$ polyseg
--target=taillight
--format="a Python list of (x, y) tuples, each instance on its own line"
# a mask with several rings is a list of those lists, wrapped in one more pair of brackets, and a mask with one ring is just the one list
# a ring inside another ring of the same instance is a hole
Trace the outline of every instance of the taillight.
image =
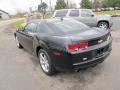
[(88, 48), (88, 43), (87, 42), (84, 42), (80, 43), (79, 47), (80, 49), (84, 49)]
[(69, 45), (68, 46), (68, 50), (71, 51), (77, 51), (78, 49), (78, 44), (74, 43)]
[(68, 45), (68, 50), (71, 51), (77, 51), (79, 49), (87, 49), (88, 47), (88, 43), (86, 42), (82, 42), (78, 44), (77, 43), (73, 43)]

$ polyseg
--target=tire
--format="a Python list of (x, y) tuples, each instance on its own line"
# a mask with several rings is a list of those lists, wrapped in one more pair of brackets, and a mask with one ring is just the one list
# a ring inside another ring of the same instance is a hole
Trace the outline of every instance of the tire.
[(38, 55), (40, 65), (44, 73), (50, 76), (55, 74), (56, 72), (55, 68), (54, 67), (51, 59), (48, 53), (46, 53), (48, 52), (43, 49), (40, 49)]
[(22, 49), (23, 48), (21, 44), (19, 42), (17, 36), (15, 38), (17, 47), (20, 49)]
[(97, 26), (100, 28), (104, 29), (108, 29), (109, 27), (109, 26), (108, 22), (102, 21), (100, 22), (99, 22)]

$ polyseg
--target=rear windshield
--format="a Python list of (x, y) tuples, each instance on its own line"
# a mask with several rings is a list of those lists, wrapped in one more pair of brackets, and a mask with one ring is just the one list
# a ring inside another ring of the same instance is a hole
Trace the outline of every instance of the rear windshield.
[(55, 21), (50, 23), (50, 28), (51, 28), (56, 31), (57, 29), (57, 31), (61, 31), (66, 33), (75, 32), (79, 32), (83, 30), (87, 30), (90, 28), (88, 26), (75, 20), (64, 20), (62, 21), (58, 20), (60, 21)]

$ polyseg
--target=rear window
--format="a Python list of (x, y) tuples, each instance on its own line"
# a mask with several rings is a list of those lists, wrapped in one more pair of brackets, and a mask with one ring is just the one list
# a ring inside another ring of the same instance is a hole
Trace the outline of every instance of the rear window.
[(63, 10), (59, 11), (56, 11), (55, 17), (62, 17), (66, 16), (66, 15), (68, 11), (69, 10)]
[(53, 30), (61, 31), (65, 33), (77, 32), (81, 32), (80, 31), (89, 29), (89, 26), (86, 25), (75, 20), (66, 20), (60, 21), (61, 20), (50, 23), (50, 26), (52, 29)]

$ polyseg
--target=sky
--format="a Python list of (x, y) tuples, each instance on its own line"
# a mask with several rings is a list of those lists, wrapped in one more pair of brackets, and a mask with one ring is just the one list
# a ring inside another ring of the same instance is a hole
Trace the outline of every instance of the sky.
[[(0, 9), (5, 11), (9, 13), (10, 14), (14, 14), (19, 11), (23, 12), (28, 11), (29, 11), (29, 7), (37, 7), (41, 0), (0, 0)], [(77, 7), (79, 7), (79, 4), (80, 0), (71, 0), (69, 1), (77, 4)], [(51, 3), (53, 7), (55, 6), (56, 2), (56, 0), (51, 0)], [(50, 0), (43, 0), (44, 3), (45, 1), (48, 5), (49, 8), (49, 4)]]

